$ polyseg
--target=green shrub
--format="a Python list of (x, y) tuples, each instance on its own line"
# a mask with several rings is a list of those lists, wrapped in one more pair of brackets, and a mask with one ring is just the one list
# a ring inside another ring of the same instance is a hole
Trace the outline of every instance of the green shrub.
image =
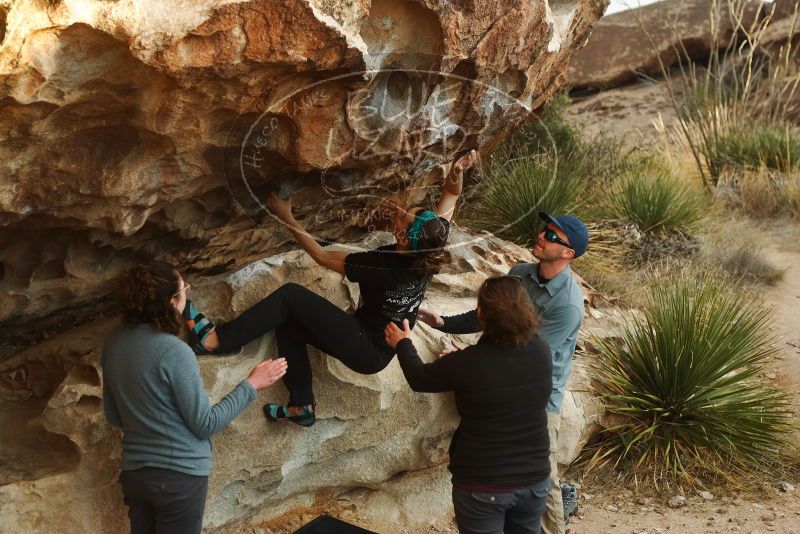
[[(734, 38), (725, 43), (715, 23), (708, 26), (711, 54), (701, 63), (696, 63), (688, 56), (686, 49), (678, 50), (680, 75), (676, 77), (666, 64), (661, 64), (662, 73), (667, 80), (672, 104), (679, 119), (678, 135), (689, 149), (705, 187), (711, 192), (728, 169), (756, 169), (762, 166), (783, 172), (796, 167), (800, 156), (800, 144), (787, 125), (791, 122), (797, 91), (800, 86), (800, 70), (798, 66), (798, 46), (772, 47), (765, 40), (771, 32), (769, 26), (775, 22), (771, 15), (771, 8), (764, 3), (762, 15), (753, 20), (747, 11), (753, 7), (747, 2), (729, 0), (725, 2), (709, 2), (709, 20), (727, 20), (734, 25)], [(789, 20), (793, 28), (798, 22), (798, 12)], [(682, 38), (677, 27), (672, 27), (677, 40)], [(656, 42), (650, 41), (651, 47), (657, 48)]]
[(610, 212), (620, 219), (631, 221), (643, 232), (653, 234), (676, 230), (689, 230), (701, 219), (702, 211), (701, 201), (702, 193), (689, 185), (682, 183), (667, 170), (653, 163), (646, 163), (628, 171), (613, 189), (613, 193), (610, 199)]
[(789, 172), (795, 169), (800, 161), (800, 142), (787, 125), (776, 123), (764, 123), (759, 125), (750, 127), (731, 128), (716, 137), (713, 144), (709, 145), (710, 151), (706, 156), (713, 168), (723, 171), (727, 169), (736, 169), (757, 170), (761, 167), (782, 172)]
[(759, 379), (759, 373), (774, 357), (777, 350), (772, 343), (769, 312), (741, 292), (726, 291), (724, 283), (703, 279), (696, 281), (680, 279), (655, 286), (641, 317), (631, 319), (620, 340), (594, 339), (599, 354), (594, 367), (599, 392), (616, 423), (605, 429), (590, 461), (592, 467), (624, 464), (625, 472), (636, 480), (651, 479), (654, 484), (693, 483), (702, 478), (745, 473), (771, 463), (790, 429), (790, 400), (788, 395)]

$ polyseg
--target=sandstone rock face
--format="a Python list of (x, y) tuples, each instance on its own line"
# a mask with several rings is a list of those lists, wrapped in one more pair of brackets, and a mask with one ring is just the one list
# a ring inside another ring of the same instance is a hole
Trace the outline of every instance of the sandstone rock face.
[[(432, 521), (450, 521), (450, 481), (442, 465), (447, 463), (447, 447), (458, 418), (450, 394), (416, 394), (409, 389), (396, 360), (378, 375), (357, 375), (332, 358), (311, 351), (319, 413), (318, 422), (309, 430), (290, 424), (267, 424), (260, 409), (265, 401), (285, 402), (286, 392), (280, 383), (265, 391), (231, 425), (214, 437), (214, 459), (205, 522), (210, 532), (290, 518), (286, 526), (319, 512), (349, 506), (360, 523), (385, 533), (400, 525), (413, 532), (425, 530)], [(127, 521), (118, 484), (119, 433), (104, 423), (99, 353), (103, 340), (116, 325), (113, 319), (90, 324), (0, 361), (0, 518), (0, 532), (82, 533), (124, 531)], [(262, 259), (228, 275), (192, 279), (194, 301), (215, 320), (228, 320), (288, 280), (313, 288), (347, 311), (355, 308), (358, 290), (336, 274), (317, 267), (306, 254), (295, 251)], [(492, 237), (478, 236), (455, 230), (452, 238), (471, 245), (452, 248), (451, 270), (434, 278), (425, 302), (445, 314), (465, 311), (475, 306), (475, 291), (486, 275), (504, 273), (517, 261), (530, 261), (529, 252)], [(559, 451), (562, 464), (573, 460), (602, 415), (589, 389), (584, 356), (579, 356), (566, 398)], [(221, 399), (258, 361), (275, 355), (274, 336), (270, 334), (229, 357), (200, 357), (201, 373), (213, 401)], [(431, 361), (443, 346), (442, 334), (421, 324), (415, 330), (415, 342), (425, 360)], [(603, 332), (612, 323), (610, 311), (588, 313), (585, 330)], [(381, 232), (358, 246), (373, 247), (389, 237)], [(593, 293), (585, 287), (589, 302)]]
[[(758, 1), (748, 2), (742, 19), (738, 21), (731, 15), (725, 2), (719, 2), (717, 11), (712, 11), (710, 2), (706, 0), (667, 0), (604, 17), (595, 26), (587, 45), (575, 55), (568, 68), (568, 85), (575, 89), (604, 89), (617, 86), (643, 75), (661, 77), (661, 63), (667, 69), (676, 64), (681, 57), (699, 60), (707, 58), (714, 47), (726, 47), (739, 29), (749, 27), (757, 19), (767, 16), (770, 8)], [(786, 10), (782, 5), (778, 14), (782, 16)]]
[(262, 220), (259, 198), (271, 187), (290, 192), (308, 186), (296, 199), (297, 213), (320, 238), (347, 241), (376, 225), (375, 208), (383, 201), (430, 201), (429, 189), (458, 152), (494, 141), (545, 104), (564, 82), (567, 63), (607, 4), (605, 0), (455, 0), (356, 0), (142, 1), (20, 2), (0, 0), (0, 322), (5, 329), (70, 306), (76, 316), (90, 309), (73, 307), (108, 295), (111, 281), (140, 254), (161, 257), (209, 275), (228, 271), (280, 250), (286, 238), (269, 219)]

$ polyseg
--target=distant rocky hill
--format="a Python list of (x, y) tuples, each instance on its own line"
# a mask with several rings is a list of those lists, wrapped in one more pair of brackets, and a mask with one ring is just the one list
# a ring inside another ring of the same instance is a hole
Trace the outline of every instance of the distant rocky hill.
[(656, 132), (652, 121), (659, 119), (666, 124), (672, 124), (675, 118), (671, 105), (669, 91), (663, 79), (662, 70), (677, 69), (682, 60), (685, 66), (687, 58), (702, 65), (716, 48), (724, 50), (734, 42), (741, 42), (741, 28), (747, 28), (769, 17), (771, 21), (761, 43), (775, 49), (790, 40), (796, 41), (800, 35), (800, 23), (793, 26), (796, 0), (777, 0), (773, 3), (756, 1), (740, 2), (733, 18), (728, 2), (718, 2), (719, 9), (711, 13), (712, 4), (706, 0), (665, 0), (653, 4), (604, 17), (597, 22), (585, 47), (575, 54), (568, 69), (568, 86), (574, 102), (567, 115), (570, 121), (583, 124), (590, 135), (606, 133), (628, 135), (631, 142), (648, 142)]

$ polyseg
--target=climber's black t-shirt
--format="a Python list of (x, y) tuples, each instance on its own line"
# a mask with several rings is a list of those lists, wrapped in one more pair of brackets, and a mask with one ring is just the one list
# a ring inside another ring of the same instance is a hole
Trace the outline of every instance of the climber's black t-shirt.
[(345, 260), (345, 273), (348, 280), (359, 284), (361, 297), (355, 316), (366, 326), (382, 338), (384, 329), (391, 320), (401, 328), (403, 319), (408, 319), (410, 327), (414, 326), (418, 309), (423, 299), (430, 277), (418, 278), (419, 274), (411, 267), (414, 260), (413, 256), (395, 252), (395, 245), (387, 245), (371, 251), (349, 254)]

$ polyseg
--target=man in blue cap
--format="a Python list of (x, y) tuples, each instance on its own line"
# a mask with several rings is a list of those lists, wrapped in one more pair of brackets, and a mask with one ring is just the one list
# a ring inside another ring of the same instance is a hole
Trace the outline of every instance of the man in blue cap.
[[(561, 404), (572, 366), (572, 360), (579, 330), (584, 314), (583, 294), (578, 283), (572, 275), (570, 264), (572, 260), (584, 254), (588, 246), (589, 236), (585, 224), (572, 215), (553, 216), (540, 211), (539, 216), (545, 224), (531, 250), (538, 263), (519, 263), (509, 271), (508, 275), (520, 277), (527, 292), (541, 314), (542, 323), (538, 334), (550, 345), (553, 361), (553, 387), (547, 408), (550, 439), (550, 455), (552, 488), (548, 497), (547, 508), (542, 520), (542, 532), (546, 534), (565, 533), (565, 524), (562, 497), (555, 454), (559, 432)], [(419, 308), (418, 315), (422, 321), (444, 332), (455, 334), (479, 332), (481, 328), (475, 310), (456, 316), (442, 317), (427, 308)]]

